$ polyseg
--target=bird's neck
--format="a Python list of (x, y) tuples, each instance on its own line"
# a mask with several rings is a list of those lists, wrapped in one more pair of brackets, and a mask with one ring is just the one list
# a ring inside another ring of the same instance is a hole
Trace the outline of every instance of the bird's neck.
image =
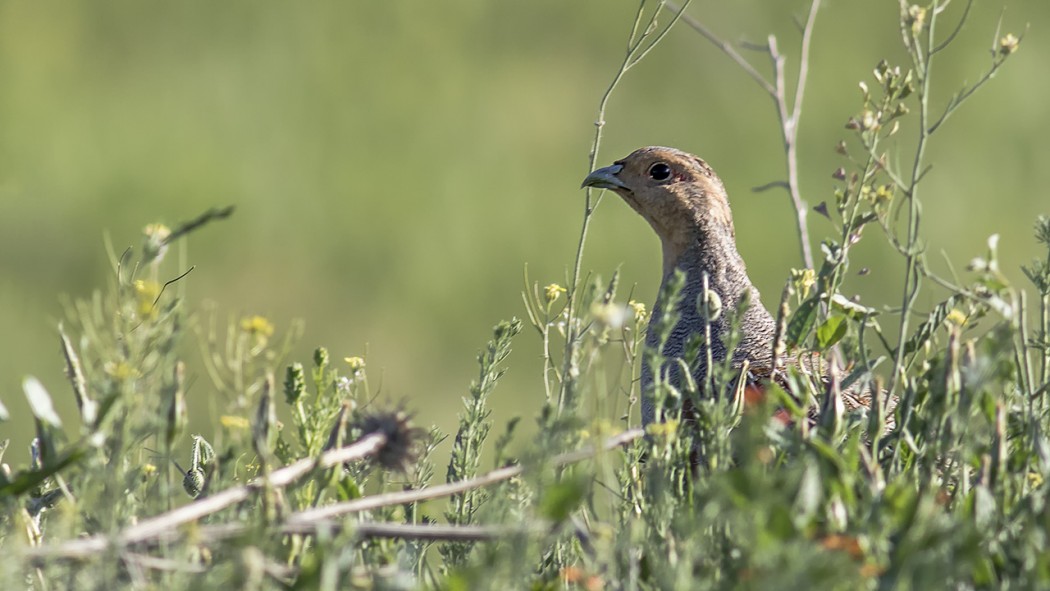
[[(664, 294), (664, 287), (678, 269), (686, 274), (684, 285), (679, 293), (677, 308), (678, 322), (667, 336), (662, 352), (667, 357), (681, 357), (693, 334), (704, 330), (705, 322), (698, 309), (698, 302), (703, 293), (705, 274), (708, 288), (717, 295), (721, 303), (721, 314), (711, 322), (712, 350), (713, 358), (719, 361), (725, 359), (727, 353), (723, 340), (733, 322), (738, 322), (743, 331), (738, 347), (732, 354), (737, 362), (747, 358), (753, 363), (760, 363), (770, 357), (775, 321), (760, 300), (760, 294), (748, 277), (744, 263), (735, 246), (735, 240), (731, 227), (722, 226), (718, 228), (700, 228), (708, 231), (698, 231), (691, 243), (681, 248), (671, 248), (664, 244), (664, 275), (660, 292)], [(650, 346), (656, 346), (662, 337), (650, 328), (646, 343)], [(652, 323), (660, 317), (663, 303), (658, 299), (653, 309)], [(707, 371), (702, 366), (696, 370), (696, 376), (703, 376)], [(741, 310), (741, 305), (746, 297), (748, 305)]]
[[(664, 244), (664, 275), (662, 289), (678, 269), (686, 274), (685, 283), (679, 295), (677, 310), (679, 321), (664, 353), (677, 354), (683, 349), (689, 334), (701, 330), (703, 323), (696, 304), (702, 295), (706, 276), (708, 289), (717, 294), (723, 312), (712, 324), (712, 333), (720, 338), (728, 330), (734, 318), (746, 328), (743, 345), (751, 352), (748, 356), (765, 355), (774, 332), (775, 321), (760, 300), (760, 294), (749, 279), (744, 262), (736, 248), (732, 227), (727, 225), (709, 226), (698, 225), (691, 242), (676, 248), (672, 245)], [(746, 297), (748, 304), (741, 312), (743, 316), (737, 317), (736, 312)], [(721, 358), (725, 352), (716, 344), (716, 358)], [(659, 307), (659, 301), (654, 308), (654, 318)]]
[(703, 286), (703, 278), (706, 273), (709, 290), (716, 292), (724, 305), (735, 306), (745, 294), (749, 295), (754, 288), (747, 274), (745, 264), (736, 247), (733, 226), (710, 220), (699, 220), (692, 232), (663, 242), (663, 279), (665, 283), (677, 269), (687, 274), (685, 289), (692, 298), (699, 296)]

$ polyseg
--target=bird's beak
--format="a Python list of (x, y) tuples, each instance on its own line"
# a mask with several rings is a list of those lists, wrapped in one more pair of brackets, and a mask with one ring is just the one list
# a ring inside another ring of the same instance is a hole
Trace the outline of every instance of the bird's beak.
[(595, 170), (588, 175), (582, 182), (581, 188), (591, 187), (601, 189), (627, 189), (627, 187), (616, 175), (623, 170), (622, 164), (613, 164), (613, 165)]

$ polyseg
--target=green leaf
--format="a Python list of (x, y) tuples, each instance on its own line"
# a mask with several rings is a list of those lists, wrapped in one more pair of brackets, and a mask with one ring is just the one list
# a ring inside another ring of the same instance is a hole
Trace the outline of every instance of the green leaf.
[(825, 350), (831, 347), (843, 338), (846, 334), (848, 328), (848, 324), (844, 315), (837, 314), (830, 317), (818, 327), (816, 331), (817, 345), (818, 349)]
[(579, 477), (566, 477), (566, 479), (547, 488), (542, 499), (539, 504), (539, 513), (554, 522), (559, 523), (565, 520), (579, 505), (585, 496), (587, 487), (583, 478)]
[(339, 501), (347, 501), (359, 498), (363, 496), (362, 492), (357, 482), (351, 477), (348, 475), (338, 481), (336, 490)]
[(36, 470), (25, 470), (17, 473), (0, 487), (0, 499), (16, 496), (36, 489), (46, 480), (69, 466), (77, 462), (86, 455), (86, 449), (80, 446), (76, 446), (59, 454), (41, 468)]
[(840, 310), (850, 317), (856, 320), (863, 320), (878, 315), (877, 310), (862, 305), (847, 298), (841, 294), (835, 294), (831, 299), (831, 305), (833, 309)]
[(803, 302), (794, 313), (788, 324), (786, 332), (786, 343), (788, 350), (796, 347), (808, 336), (815, 322), (818, 305), (818, 300), (816, 296), (812, 296)]
[(935, 331), (943, 322), (947, 317), (951, 310), (963, 299), (961, 295), (953, 294), (944, 301), (939, 304), (932, 310), (927, 320), (918, 326), (912, 336), (905, 344), (905, 355), (909, 355), (919, 350), (932, 336)]

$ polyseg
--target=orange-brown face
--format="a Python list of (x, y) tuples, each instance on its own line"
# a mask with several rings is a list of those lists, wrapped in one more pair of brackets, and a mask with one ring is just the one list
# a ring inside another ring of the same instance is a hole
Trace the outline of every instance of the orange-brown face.
[(648, 147), (639, 149), (608, 167), (597, 169), (584, 179), (582, 186), (613, 190), (649, 222), (664, 243), (665, 250), (677, 251), (688, 246), (699, 229), (709, 228), (712, 223), (723, 226), (732, 234), (732, 218), (722, 182), (708, 165), (698, 157), (676, 149), (663, 147)]

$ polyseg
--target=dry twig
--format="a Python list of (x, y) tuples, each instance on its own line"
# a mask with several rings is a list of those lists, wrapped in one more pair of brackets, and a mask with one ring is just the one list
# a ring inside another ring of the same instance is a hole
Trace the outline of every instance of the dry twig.
[[(253, 492), (264, 486), (258, 479), (247, 485), (230, 489), (134, 525), (115, 536), (96, 535), (60, 544), (29, 549), (26, 556), (37, 562), (52, 558), (83, 560), (98, 554), (113, 546), (124, 548), (134, 545), (171, 540), (179, 537), (178, 526), (194, 521), (244, 500)], [(282, 534), (312, 534), (325, 529), (330, 531), (342, 528), (332, 519), (348, 514), (389, 506), (428, 500), (494, 484), (522, 474), (527, 469), (521, 464), (498, 469), (474, 478), (425, 489), (375, 495), (291, 514), (279, 530)], [(489, 540), (534, 530), (497, 526), (448, 526), (381, 523), (360, 523), (355, 525), (355, 532), (364, 537), (386, 537), (427, 540)], [(268, 485), (275, 488), (289, 485), (317, 467), (325, 468), (376, 454), (386, 442), (386, 436), (381, 433), (372, 433), (345, 447), (325, 452), (317, 460), (305, 459), (270, 473)], [(551, 459), (550, 465), (557, 467), (581, 461), (629, 443), (642, 437), (645, 431), (635, 428), (607, 438), (601, 445), (559, 455)], [(200, 528), (195, 535), (200, 541), (215, 541), (242, 534), (250, 528), (248, 524), (221, 524)]]
[[(788, 179), (786, 183), (778, 181), (764, 185), (760, 190), (780, 185), (787, 189), (796, 213), (802, 258), (807, 268), (814, 268), (807, 221), (808, 207), (802, 198), (798, 174), (797, 135), (809, 65), (809, 51), (815, 19), (821, 0), (813, 0), (802, 33), (798, 72), (793, 99), (789, 106), (785, 68), (786, 57), (779, 51), (776, 38), (770, 34), (765, 49), (772, 60), (775, 78), (772, 84), (729, 43), (721, 39), (695, 18), (686, 14), (681, 14), (681, 20), (724, 53), (753, 79), (773, 100), (776, 106), (785, 152)], [(677, 14), (682, 10), (673, 2), (666, 2), (666, 9)]]

